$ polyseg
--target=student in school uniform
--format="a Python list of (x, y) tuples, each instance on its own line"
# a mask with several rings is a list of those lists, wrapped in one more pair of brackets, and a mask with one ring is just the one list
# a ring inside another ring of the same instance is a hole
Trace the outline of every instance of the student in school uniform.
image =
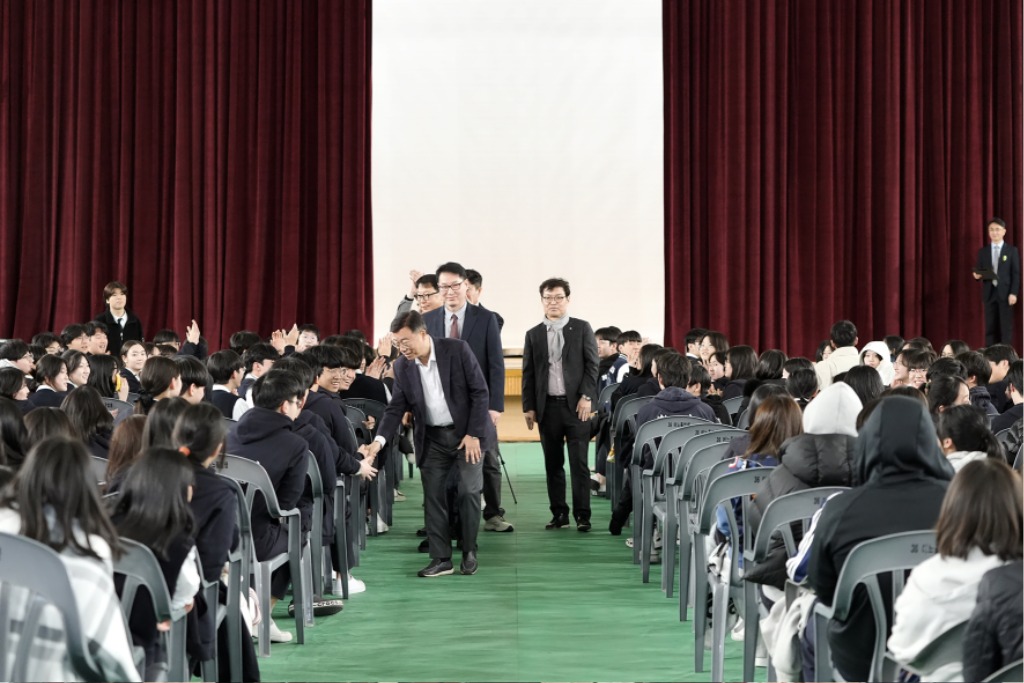
[(110, 354), (116, 356), (121, 355), (123, 343), (128, 340), (144, 341), (143, 328), (140, 318), (126, 308), (128, 293), (128, 289), (122, 282), (112, 281), (105, 286), (103, 292), (104, 301), (106, 309), (95, 317), (96, 322), (102, 323), (105, 327), (108, 343), (107, 347)]
[(249, 408), (249, 404), (238, 395), (238, 388), (244, 375), (244, 369), (242, 361), (238, 354), (228, 348), (209, 355), (206, 364), (207, 369), (212, 379), (213, 385), (210, 397), (211, 402), (219, 409), (224, 416), (237, 421)]

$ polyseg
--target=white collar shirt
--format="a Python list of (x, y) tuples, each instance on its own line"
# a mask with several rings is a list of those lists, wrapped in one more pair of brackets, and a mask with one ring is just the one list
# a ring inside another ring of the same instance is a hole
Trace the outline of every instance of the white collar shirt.
[(425, 364), (417, 358), (414, 362), (419, 373), (423, 391), (427, 425), (432, 426), (446, 426), (454, 423), (444, 393), (437, 361), (435, 345), (432, 338), (429, 358)]

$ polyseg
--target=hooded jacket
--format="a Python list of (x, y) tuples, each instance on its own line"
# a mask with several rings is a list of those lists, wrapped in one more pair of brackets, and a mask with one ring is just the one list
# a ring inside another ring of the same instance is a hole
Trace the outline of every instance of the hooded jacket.
[[(246, 412), (238, 422), (236, 429), (229, 433), (227, 440), (228, 453), (259, 462), (267, 472), (275, 490), (281, 509), (286, 510), (297, 507), (303, 491), (307, 468), (306, 460), (308, 445), (303, 439), (294, 433), (294, 423), (289, 417), (269, 409), (256, 407)], [(253, 540), (258, 560), (263, 561), (272, 552), (280, 537), (287, 534), (287, 529), (270, 516), (266, 503), (262, 496), (256, 496), (251, 511), (251, 524)]]
[(999, 669), (1021, 658), (1024, 627), (1024, 610), (1022, 606), (1022, 572), (1024, 565), (1020, 559), (987, 572), (982, 578), (978, 587), (976, 604), (970, 617), (964, 639), (963, 679), (973, 681), (982, 680)]
[[(717, 422), (714, 410), (699, 398), (678, 387), (667, 387), (655, 395), (653, 399), (638, 411), (636, 423), (638, 428), (648, 422), (664, 416), (688, 416), (700, 418), (712, 422)], [(624, 463), (631, 460), (635, 437), (635, 433), (626, 437), (623, 444)], [(648, 468), (653, 466), (653, 454), (646, 452), (643, 456), (643, 467)]]
[[(900, 396), (882, 399), (862, 429), (854, 446), (854, 471), (857, 487), (830, 500), (822, 512), (811, 544), (807, 581), (823, 603), (832, 604), (839, 574), (851, 550), (861, 542), (894, 533), (934, 528), (953, 469), (940, 450), (933, 422), (925, 406), (918, 400)], [(866, 591), (860, 586), (855, 591), (849, 616), (845, 622), (834, 620), (829, 622), (828, 637), (834, 663), (845, 680), (866, 680), (874, 648), (874, 621)], [(891, 614), (892, 605), (886, 597), (886, 609)], [(883, 595), (888, 596), (889, 592), (883, 584)]]
[[(855, 424), (862, 405), (854, 390), (844, 383), (836, 383), (827, 388), (808, 404), (803, 417), (804, 433), (787, 440), (780, 448), (780, 463), (761, 486), (748, 512), (750, 529), (756, 534), (768, 504), (778, 497), (810, 488), (826, 486), (851, 486), (853, 481), (853, 449), (856, 433)], [(785, 588), (787, 554), (781, 534), (775, 534), (764, 562), (753, 565), (745, 575), (745, 579), (752, 582), (771, 585), (781, 590)], [(794, 523), (791, 528), (795, 542), (799, 543), (802, 536), (802, 526)]]
[(870, 351), (880, 356), (881, 360), (879, 365), (876, 369), (879, 373), (882, 379), (882, 384), (887, 387), (891, 385), (894, 378), (895, 369), (890, 358), (891, 353), (887, 344), (883, 341), (872, 341), (867, 344), (859, 354), (860, 364), (864, 364), (864, 358), (865, 352)]

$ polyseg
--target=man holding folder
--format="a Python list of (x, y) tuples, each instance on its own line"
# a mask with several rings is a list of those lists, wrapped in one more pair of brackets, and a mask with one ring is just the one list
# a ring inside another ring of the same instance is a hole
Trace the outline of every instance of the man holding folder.
[(1006, 225), (1002, 218), (994, 217), (988, 223), (987, 229), (991, 244), (980, 249), (974, 271), (974, 279), (982, 281), (982, 296), (986, 325), (986, 347), (998, 343), (1013, 344), (1013, 334), (1014, 316), (1012, 307), (1017, 303), (1020, 287), (1020, 257), (1017, 248), (1005, 243)]

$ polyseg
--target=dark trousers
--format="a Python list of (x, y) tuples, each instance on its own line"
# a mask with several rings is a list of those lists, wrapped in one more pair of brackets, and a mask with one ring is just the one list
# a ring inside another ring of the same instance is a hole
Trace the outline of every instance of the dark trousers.
[(459, 512), (464, 552), (476, 551), (481, 512), (480, 501), (483, 465), (482, 461), (472, 464), (466, 461), (464, 450), (458, 448), (461, 439), (453, 429), (426, 427), (425, 454), (420, 468), (424, 497), (426, 527), (431, 557), (435, 559), (451, 558), (451, 540), (446, 489), (446, 482), (452, 469), (457, 469), (459, 474), (459, 485), (456, 500)]
[(543, 417), (539, 425), (541, 444), (544, 455), (549, 505), (553, 515), (569, 514), (569, 508), (566, 503), (565, 478), (565, 446), (567, 446), (572, 491), (573, 515), (577, 521), (590, 519), (590, 476), (587, 459), (590, 434), (590, 421), (579, 421), (574, 406), (570, 406), (565, 398), (548, 396), (546, 402)]
[(1010, 306), (1005, 296), (993, 301), (991, 297), (984, 302), (985, 326), (986, 347), (998, 343), (1013, 344), (1014, 307)]
[(501, 507), (501, 494), (502, 476), (500, 460), (500, 453), (496, 444), (495, 447), (483, 452), (483, 488), (484, 504), (483, 516), (485, 520), (498, 515), (504, 515), (505, 511)]

